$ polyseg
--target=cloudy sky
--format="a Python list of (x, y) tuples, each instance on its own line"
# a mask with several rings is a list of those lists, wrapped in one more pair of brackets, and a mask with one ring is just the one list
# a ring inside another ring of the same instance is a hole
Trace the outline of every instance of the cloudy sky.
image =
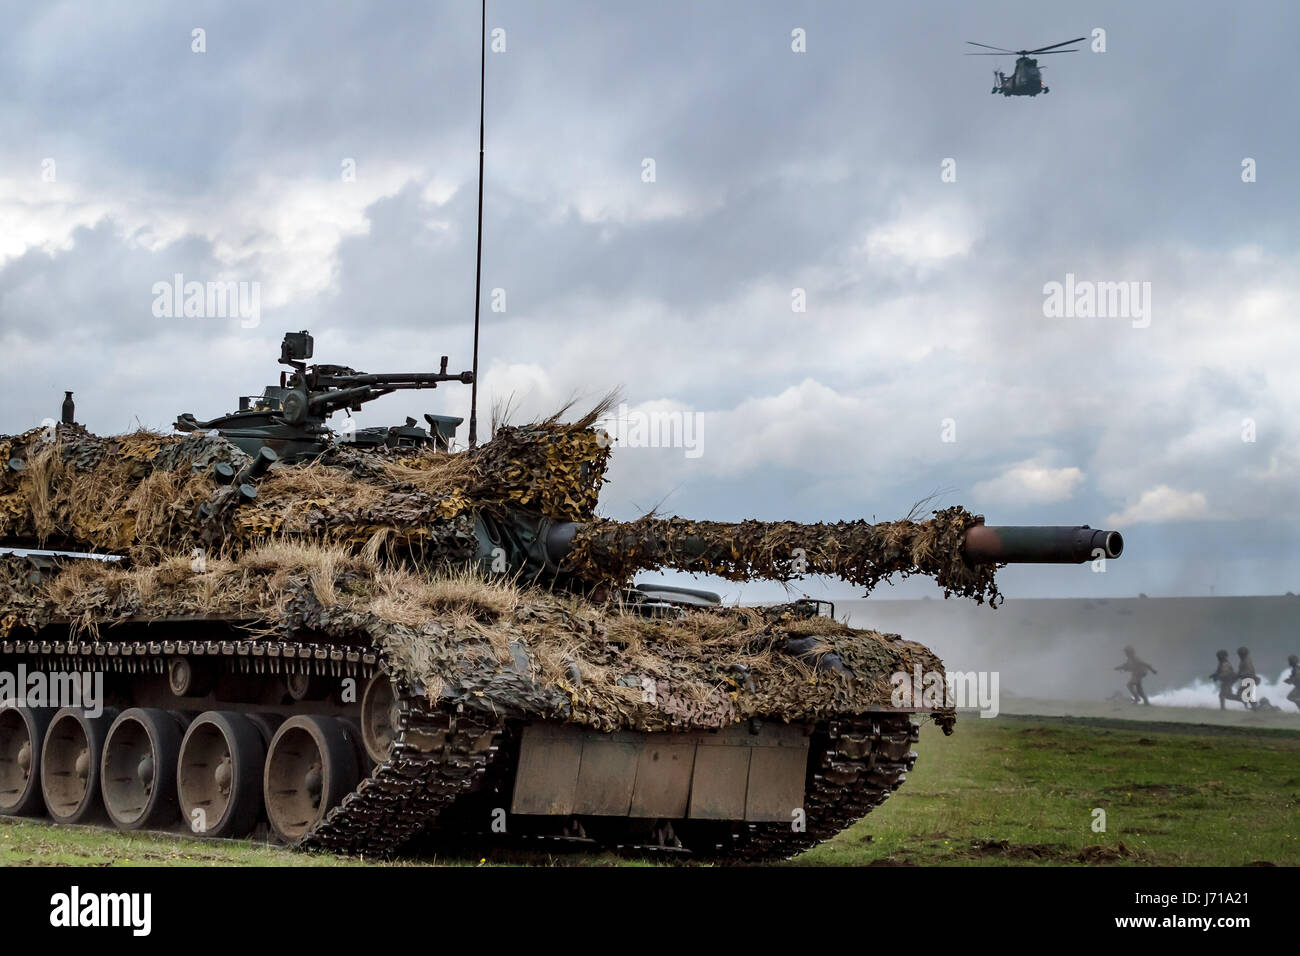
[[(1122, 530), (1129, 552), (1100, 575), (1083, 568), (1013, 569), (1004, 576), (1009, 595), (1253, 594), (1300, 590), (1300, 380), (1297, 130), (1292, 52), (1300, 11), (1293, 3), (1096, 3), (1066, 11), (1042, 2), (882, 4), (854, 2), (491, 2), (487, 23), (505, 49), (488, 55), (482, 408), (509, 397), (522, 417), (621, 388), (628, 414), (681, 412), (698, 425), (695, 448), (621, 448), (603, 499), (606, 514), (627, 519), (652, 508), (695, 517), (821, 520), (900, 517), (926, 495), (985, 514), (990, 523), (1088, 523)], [(281, 333), (311, 328), (318, 360), (378, 371), (433, 370), (444, 353), (456, 369), (471, 365), (478, 120), (479, 10), (474, 0), (432, 3), (0, 3), (0, 348), (5, 356), (0, 432), (20, 431), (57, 412), (64, 388), (76, 390), (79, 420), (100, 433), (169, 425), (179, 411), (213, 418), (275, 378)], [(1077, 54), (1042, 57), (1049, 96), (991, 97), (992, 68), (1010, 70), (1014, 57), (965, 57), (967, 39), (1015, 49), (1089, 36)], [(156, 284), (183, 281), (257, 283), (257, 315), (158, 316)], [(1075, 283), (1138, 283), (1131, 315), (1047, 315), (1045, 286)], [(383, 424), (424, 410), (468, 416), (468, 388), (448, 386), (370, 405), (360, 424)], [(886, 595), (929, 593), (909, 584)]]

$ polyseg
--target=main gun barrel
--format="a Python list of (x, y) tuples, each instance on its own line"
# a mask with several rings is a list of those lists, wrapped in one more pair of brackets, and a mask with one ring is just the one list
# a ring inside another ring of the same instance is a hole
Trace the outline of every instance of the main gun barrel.
[(944, 592), (995, 602), (1000, 596), (994, 581), (996, 565), (1015, 563), (1081, 563), (1099, 558), (1117, 558), (1124, 548), (1120, 534), (1083, 527), (993, 527), (958, 506), (938, 511), (924, 521), (814, 523), (745, 521), (736, 524), (649, 516), (629, 523), (600, 519), (583, 522), (544, 522), (526, 538), (542, 546), (533, 553), (550, 567), (589, 582), (628, 582), (637, 573), (666, 569), (716, 576), (735, 581), (771, 580), (786, 581), (819, 576), (833, 577), (868, 590), (894, 576), (926, 575), (932, 577)]
[[(962, 554), (968, 565), (1014, 563), (1078, 564), (1099, 558), (1119, 558), (1123, 551), (1123, 538), (1119, 532), (1093, 529), (1087, 526), (990, 526), (980, 523), (970, 527), (965, 533)], [(732, 545), (727, 536), (714, 534), (710, 536), (689, 535), (675, 541), (672, 548), (677, 557), (689, 560), (707, 559), (732, 549)], [(549, 527), (546, 537), (546, 557), (558, 564), (573, 550), (575, 539), (591, 525), (572, 522), (556, 522)], [(648, 535), (642, 527), (634, 540), (643, 549), (647, 540), (654, 541), (653, 529)]]
[(1086, 527), (993, 527), (958, 506), (940, 511), (925, 521), (813, 523), (747, 521), (732, 523), (649, 517), (626, 523), (600, 519), (583, 522), (551, 522), (543, 518), (540, 526), (515, 539), (526, 543), (533, 561), (589, 582), (629, 582), (636, 573), (668, 569), (716, 576), (735, 581), (772, 580), (787, 581), (819, 576), (833, 577), (868, 590), (892, 577), (919, 574), (933, 577), (946, 595), (951, 593), (994, 602), (1000, 597), (994, 582), (996, 565), (1016, 563), (1080, 563), (1101, 558), (1118, 558), (1124, 547), (1119, 533)]
[(1093, 529), (1087, 526), (991, 526), (977, 524), (966, 530), (964, 556), (968, 563), (1031, 563), (1076, 564), (1100, 558), (1118, 558), (1123, 552), (1123, 538), (1119, 532)]

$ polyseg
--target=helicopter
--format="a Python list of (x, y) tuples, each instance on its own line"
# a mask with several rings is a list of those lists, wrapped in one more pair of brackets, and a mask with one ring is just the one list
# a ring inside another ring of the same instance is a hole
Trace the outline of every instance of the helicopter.
[(990, 94), (1000, 93), (1005, 96), (1020, 95), (1034, 96), (1049, 93), (1050, 89), (1042, 82), (1041, 69), (1031, 55), (1059, 53), (1078, 52), (1077, 48), (1071, 49), (1056, 49), (1088, 39), (1086, 36), (1031, 50), (1013, 51), (967, 40), (968, 44), (998, 51), (997, 53), (969, 53), (965, 55), (995, 55), (1014, 54), (1018, 56), (1013, 73), (1009, 76), (999, 71), (994, 71), (997, 81)]

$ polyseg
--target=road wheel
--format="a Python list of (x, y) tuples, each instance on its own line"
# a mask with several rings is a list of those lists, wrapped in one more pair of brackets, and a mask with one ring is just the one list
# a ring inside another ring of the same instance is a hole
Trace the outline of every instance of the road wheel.
[(131, 708), (120, 714), (110, 729), (105, 742), (101, 764), (101, 793), (110, 819), (118, 829), (131, 830), (162, 827), (171, 824), (177, 818), (176, 769), (182, 735), (182, 723), (176, 716), (160, 709)]
[(181, 744), (176, 774), (179, 804), (184, 821), (193, 833), (210, 837), (239, 837), (247, 835), (256, 824), (262, 810), (261, 781), (266, 749), (261, 733), (246, 716), (234, 712), (207, 711), (191, 722)]
[(336, 719), (312, 715), (298, 715), (287, 720), (276, 733), (269, 749), (264, 774), (264, 792), (268, 821), (277, 835), (287, 843), (297, 842), (357, 785), (359, 775), (354, 745), (347, 727)]
[(375, 675), (367, 685), (363, 694), (361, 723), (362, 737), (366, 752), (375, 763), (384, 763), (388, 758), (400, 718), (397, 699), (388, 676), (381, 673)]
[(102, 820), (102, 806), (100, 798), (100, 769), (105, 740), (116, 716), (116, 711), (107, 710), (98, 717), (89, 717), (83, 709), (67, 707), (59, 710), (51, 720), (43, 741), (40, 765), (41, 787), (48, 814), (57, 823), (70, 824)]
[(0, 815), (39, 815), (45, 812), (39, 774), (41, 749), (46, 731), (55, 711), (48, 708), (8, 707), (0, 710)]

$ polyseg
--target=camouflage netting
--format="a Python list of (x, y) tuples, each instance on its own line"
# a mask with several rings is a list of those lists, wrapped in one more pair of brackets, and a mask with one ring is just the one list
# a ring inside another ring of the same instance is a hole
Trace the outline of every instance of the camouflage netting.
[[(40, 577), (26, 558), (0, 557), (0, 639), (35, 631), (48, 624), (66, 622), (75, 633), (94, 633), (125, 620), (181, 614), (229, 617), (248, 624), (259, 637), (332, 640), (381, 647), (392, 670), (435, 699), (449, 699), (498, 714), (566, 720), (602, 730), (714, 729), (754, 716), (799, 720), (888, 708), (892, 673), (942, 670), (942, 663), (923, 646), (875, 631), (854, 629), (828, 618), (807, 618), (787, 607), (701, 610), (676, 619), (647, 619), (571, 596), (486, 580), (473, 573), (437, 574), (381, 566), (364, 556), (341, 549), (282, 542), (253, 549), (236, 559), (214, 559), (198, 570), (185, 555), (134, 568), (81, 560)], [(950, 712), (935, 715), (950, 726)]]
[[(335, 545), (370, 556), (404, 556), (428, 564), (465, 565), (479, 554), (475, 517), (491, 517), (508, 527), (512, 512), (585, 523), (561, 569), (589, 585), (626, 585), (640, 571), (668, 567), (740, 581), (761, 578), (788, 580), (807, 575), (833, 575), (869, 590), (889, 575), (932, 575), (945, 593), (993, 601), (997, 596), (993, 565), (968, 566), (962, 558), (963, 534), (979, 519), (960, 508), (948, 508), (927, 521), (819, 524), (751, 521), (729, 524), (649, 517), (625, 524), (593, 517), (609, 459), (609, 441), (593, 427), (604, 403), (574, 423), (559, 423), (555, 417), (528, 425), (498, 427), (492, 440), (472, 451), (450, 454), (429, 449), (363, 449), (334, 444), (309, 464), (274, 464), (251, 491), (245, 482), (228, 480), (251, 463), (248, 455), (214, 432), (167, 436), (145, 431), (101, 439), (74, 425), (0, 438), (0, 544), (123, 553), (137, 563), (151, 562), (161, 553), (237, 554), (262, 544), (288, 539)], [(218, 466), (226, 467), (226, 482), (219, 481)]]
[(480, 509), (512, 505), (568, 521), (592, 517), (607, 465), (608, 448), (586, 418), (566, 425), (552, 420), (525, 426), (502, 426), (491, 441), (473, 451), (451, 454), (430, 450), (363, 451), (335, 444), (310, 465), (275, 465), (257, 484), (256, 499), (242, 502), (236, 485), (219, 483), (213, 471), (222, 462), (239, 473), (251, 460), (223, 437), (201, 433), (170, 437), (146, 431), (102, 439), (75, 425), (0, 437), (0, 541), (134, 554), (190, 549), (241, 550), (269, 538), (290, 535), (359, 547), (407, 547), (463, 562), (474, 553), (467, 516)]
[(476, 497), (485, 502), (498, 502), (562, 520), (587, 520), (595, 514), (599, 492), (608, 466), (609, 443), (591, 428), (590, 415), (578, 422), (561, 427), (552, 421), (532, 426), (503, 426), (495, 430), (492, 440), (475, 452), (475, 463), (480, 481)]
[(17, 436), (0, 436), (0, 539), (117, 551), (144, 545), (163, 546), (194, 540), (199, 509), (206, 504), (214, 516), (229, 512), (236, 490), (220, 486), (209, 476), (213, 467), (222, 461), (239, 470), (249, 462), (248, 456), (223, 440), (210, 441), (204, 436), (165, 436), (145, 431), (102, 439), (75, 425), (58, 427), (53, 436), (39, 428)]
[(962, 558), (963, 535), (980, 519), (958, 506), (935, 512), (932, 520), (871, 523), (861, 521), (810, 524), (750, 521), (733, 524), (647, 517), (634, 522), (592, 521), (578, 531), (573, 552), (566, 558), (565, 567), (584, 580), (625, 582), (637, 572), (667, 568), (719, 576), (732, 581), (763, 579), (786, 580), (805, 575), (831, 575), (869, 590), (889, 576), (920, 574), (934, 577), (946, 596), (953, 594), (997, 603), (994, 565), (968, 565)]

